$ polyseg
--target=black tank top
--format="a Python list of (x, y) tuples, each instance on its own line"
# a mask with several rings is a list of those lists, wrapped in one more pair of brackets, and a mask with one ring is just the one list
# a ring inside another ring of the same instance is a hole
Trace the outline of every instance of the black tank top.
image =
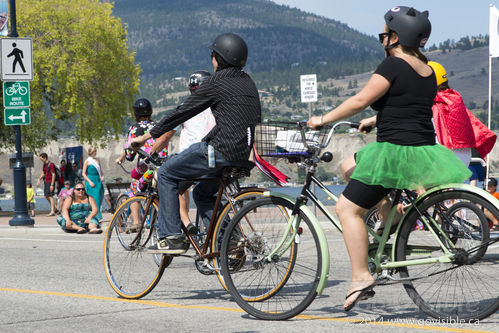
[(376, 125), (378, 129), (377, 136), (377, 142), (387, 142), (399, 145), (412, 146), (435, 145), (435, 133), (432, 121), (432, 105), (437, 91), (435, 74), (425, 77), (420, 75), (403, 59), (391, 56), (386, 58), (378, 67), (375, 72), (390, 81), (390, 87), (387, 93), (370, 106), (378, 112)]

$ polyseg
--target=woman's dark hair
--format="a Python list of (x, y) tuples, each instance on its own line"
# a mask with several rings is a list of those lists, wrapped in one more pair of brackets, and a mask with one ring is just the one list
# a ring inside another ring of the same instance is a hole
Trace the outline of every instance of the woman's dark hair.
[(450, 87), (448, 83), (448, 81), (444, 81), (446, 82), (441, 83), (437, 88), (438, 91), (442, 91), (445, 90), (450, 89)]
[(404, 53), (412, 55), (416, 57), (425, 63), (428, 63), (428, 59), (427, 58), (419, 49), (407, 46), (401, 45), (402, 49)]
[(73, 188), (73, 192), (72, 192), (71, 196), (74, 202), (75, 198), (76, 187), (79, 185), (82, 185), (83, 186), (83, 190), (84, 194), (88, 197), (88, 193), (87, 195), (84, 184), (80, 181), (76, 182)]

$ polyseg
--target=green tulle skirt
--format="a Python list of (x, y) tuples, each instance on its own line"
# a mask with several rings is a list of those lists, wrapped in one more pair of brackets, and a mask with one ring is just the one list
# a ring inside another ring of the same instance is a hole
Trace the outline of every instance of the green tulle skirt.
[(451, 183), (461, 183), (470, 177), (471, 173), (468, 169), (456, 156), (451, 150), (439, 144), (423, 146), (405, 146), (397, 145), (386, 142), (373, 142), (357, 152), (356, 159), (356, 167), (351, 178), (370, 185), (380, 185), (386, 188), (403, 189), (409, 189), (413, 190)]

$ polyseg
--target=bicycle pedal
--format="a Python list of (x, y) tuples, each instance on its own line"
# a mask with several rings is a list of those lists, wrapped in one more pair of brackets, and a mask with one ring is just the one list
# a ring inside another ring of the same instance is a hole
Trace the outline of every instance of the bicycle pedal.
[(376, 285), (386, 285), (389, 281), (390, 283), (390, 279), (387, 277), (381, 277), (376, 279)]

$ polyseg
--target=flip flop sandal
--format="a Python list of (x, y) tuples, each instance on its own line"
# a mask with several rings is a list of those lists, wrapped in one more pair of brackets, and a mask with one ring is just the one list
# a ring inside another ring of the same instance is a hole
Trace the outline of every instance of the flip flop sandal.
[(102, 233), (102, 229), (98, 228), (96, 228), (91, 230), (90, 229), (89, 234), (98, 234)]
[(344, 311), (348, 312), (349, 311), (354, 307), (359, 300), (365, 300), (374, 296), (375, 294), (374, 290), (371, 289), (375, 286), (375, 283), (372, 284), (364, 288), (356, 290), (348, 294), (345, 298), (345, 300), (347, 299), (354, 294), (360, 292), (359, 296), (355, 299), (353, 303), (352, 303), (346, 307), (344, 307)]
[(79, 234), (83, 234), (87, 233), (87, 230), (85, 229), (79, 229), (81, 230), (77, 230), (76, 233)]

